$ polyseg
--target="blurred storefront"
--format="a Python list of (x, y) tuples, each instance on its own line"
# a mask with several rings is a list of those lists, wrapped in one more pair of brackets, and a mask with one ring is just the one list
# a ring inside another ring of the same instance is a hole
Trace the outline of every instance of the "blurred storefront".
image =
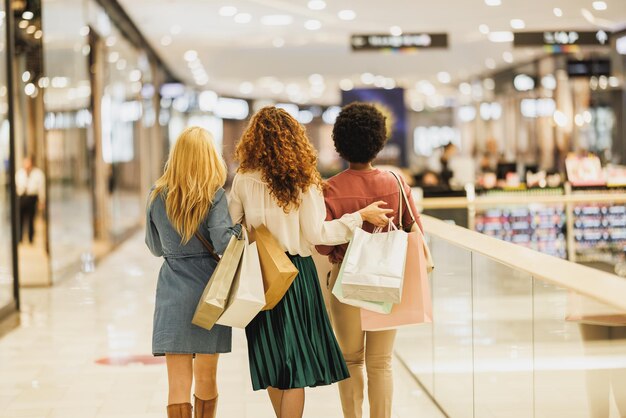
[[(0, 144), (1, 167), (0, 178), (0, 313), (14, 311), (18, 300), (17, 271), (20, 286), (45, 286), (53, 284), (73, 272), (92, 269), (96, 258), (109, 251), (142, 224), (144, 201), (150, 186), (162, 169), (168, 148), (167, 121), (161, 117), (160, 85), (175, 80), (116, 2), (88, 0), (6, 1), (7, 9), (0, 10), (2, 29), (0, 33)], [(12, 191), (14, 176), (32, 162), (33, 169), (23, 171), (30, 182), (32, 170), (40, 170), (43, 185), (37, 191), (36, 206), (32, 211), (33, 234), (29, 234), (29, 213), (24, 203), (27, 199)]]

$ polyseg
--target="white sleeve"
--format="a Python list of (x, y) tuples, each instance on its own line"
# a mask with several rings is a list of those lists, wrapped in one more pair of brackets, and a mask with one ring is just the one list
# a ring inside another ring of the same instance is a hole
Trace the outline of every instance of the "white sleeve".
[(244, 214), (243, 204), (240, 197), (241, 192), (240, 188), (242, 184), (239, 180), (239, 175), (235, 175), (233, 182), (231, 186), (231, 190), (229, 194), (228, 203), (229, 212), (233, 222), (235, 224), (241, 223), (243, 221), (245, 213)]
[(347, 243), (352, 238), (354, 230), (361, 227), (363, 223), (361, 216), (358, 212), (347, 214), (338, 219), (330, 221), (325, 221), (326, 217), (326, 207), (322, 193), (317, 187), (312, 186), (302, 197), (302, 201), (299, 209), (300, 213), (300, 228), (305, 239), (310, 243), (314, 245), (337, 245)]

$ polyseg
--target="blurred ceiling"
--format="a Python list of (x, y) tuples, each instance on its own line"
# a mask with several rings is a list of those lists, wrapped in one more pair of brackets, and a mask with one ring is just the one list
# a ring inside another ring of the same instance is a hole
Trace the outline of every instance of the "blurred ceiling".
[[(437, 91), (445, 91), (449, 73), (452, 84), (508, 66), (513, 62), (526, 62), (543, 53), (541, 48), (513, 49), (511, 42), (497, 43), (489, 41), (488, 32), (517, 30), (513, 26), (527, 30), (592, 30), (603, 29), (614, 30), (626, 27), (626, 0), (608, 0), (597, 2), (590, 0), (459, 0), (434, 1), (414, 0), (325, 0), (232, 0), (118, 0), (161, 56), (182, 79), (225, 94), (243, 97), (262, 97), (299, 102), (334, 103), (338, 101), (339, 86), (362, 85), (361, 74), (367, 73), (384, 77), (388, 85), (393, 82), (407, 88), (414, 88), (419, 81), (428, 80)], [(386, 54), (378, 52), (351, 52), (350, 35), (358, 33), (389, 33), (394, 30), (406, 32), (448, 32), (450, 47), (445, 50), (432, 49), (410, 54)], [(353, 11), (353, 20), (343, 20), (338, 16), (351, 17), (345, 10)], [(267, 23), (283, 23), (274, 27)]]

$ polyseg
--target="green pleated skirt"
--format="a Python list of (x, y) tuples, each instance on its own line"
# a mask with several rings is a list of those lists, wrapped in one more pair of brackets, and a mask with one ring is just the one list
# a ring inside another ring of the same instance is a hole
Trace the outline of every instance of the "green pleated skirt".
[(349, 378), (349, 373), (341, 351), (334, 335), (326, 310), (315, 266), (311, 257), (290, 256), (291, 260), (300, 272), (284, 297), (272, 310), (260, 312), (246, 328), (252, 385), (255, 391), (271, 387), (283, 390), (327, 385)]

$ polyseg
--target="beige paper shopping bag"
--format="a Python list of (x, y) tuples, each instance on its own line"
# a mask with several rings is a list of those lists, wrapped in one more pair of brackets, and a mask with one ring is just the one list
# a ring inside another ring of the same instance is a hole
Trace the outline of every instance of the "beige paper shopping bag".
[(217, 265), (205, 289), (196, 309), (192, 322), (193, 324), (209, 330), (211, 329), (224, 311), (226, 307), (234, 280), (242, 257), (245, 244), (245, 240), (232, 236), (228, 245), (221, 259)]
[(263, 310), (269, 310), (273, 308), (280, 302), (298, 274), (298, 270), (286, 254), (284, 250), (276, 239), (264, 225), (261, 225), (256, 228), (252, 228), (253, 237), (257, 245), (263, 278), (265, 293), (266, 304)]

